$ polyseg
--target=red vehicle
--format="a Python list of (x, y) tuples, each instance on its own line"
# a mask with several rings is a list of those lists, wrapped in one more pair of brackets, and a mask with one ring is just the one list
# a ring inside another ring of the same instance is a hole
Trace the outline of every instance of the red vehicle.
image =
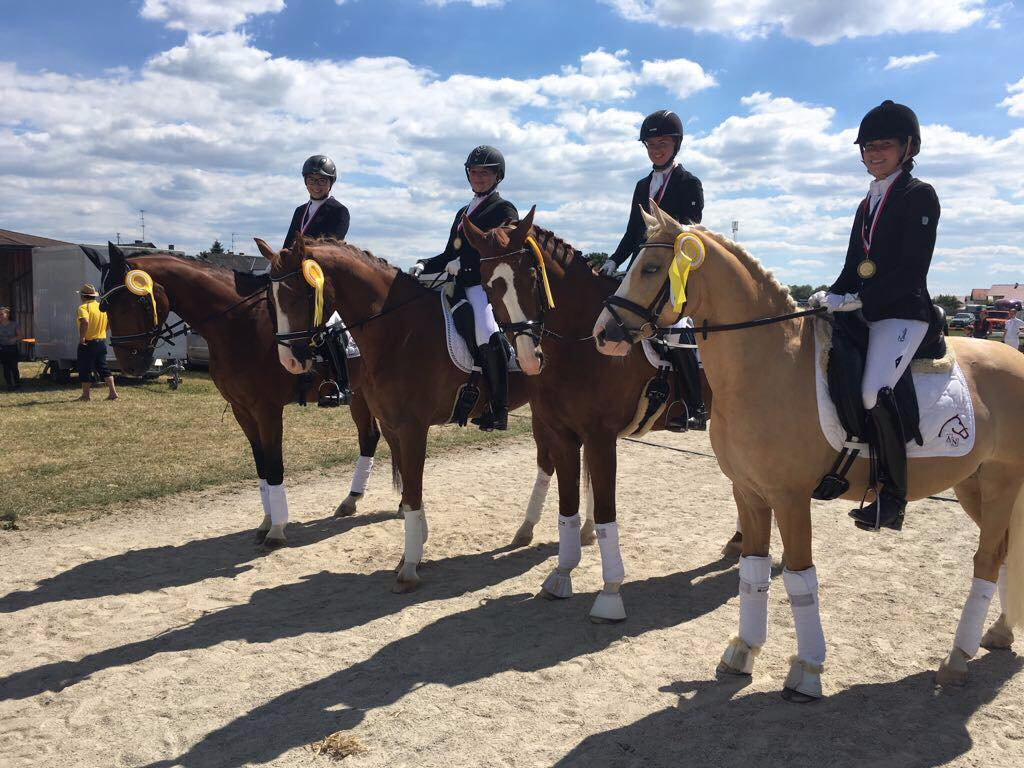
[(986, 317), (989, 323), (990, 332), (994, 332), (998, 331), (1001, 333), (1004, 331), (1006, 322), (1009, 318), (1009, 311), (1006, 309), (989, 308), (986, 314)]

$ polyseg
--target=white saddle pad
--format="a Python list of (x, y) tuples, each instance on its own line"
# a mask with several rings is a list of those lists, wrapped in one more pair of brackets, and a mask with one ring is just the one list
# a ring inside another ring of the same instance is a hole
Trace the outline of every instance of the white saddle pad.
[[(642, 345), (648, 361), (654, 368), (671, 368), (671, 362), (662, 357), (657, 348), (648, 340), (643, 340)], [(695, 326), (690, 317), (684, 316), (676, 323), (670, 327), (674, 329), (686, 328), (691, 329)], [(694, 349), (700, 367), (702, 367), (699, 350)], [(679, 341), (678, 336), (669, 340)]]
[[(914, 440), (907, 444), (907, 458), (956, 457), (965, 455), (973, 449), (975, 438), (975, 415), (968, 386), (958, 362), (954, 361), (949, 366), (925, 366), (930, 372), (917, 372), (912, 366), (912, 376), (916, 391), (920, 410), (920, 430), (924, 445), (919, 447)], [(815, 381), (820, 427), (830, 446), (838, 452), (843, 448), (846, 433), (841, 424), (836, 408), (829, 395), (826, 371), (831, 326), (823, 321), (815, 320)], [(862, 451), (858, 458), (867, 458), (867, 451)]]
[[(451, 292), (454, 286), (450, 284), (439, 291), (442, 309), (444, 318), (447, 348), (451, 359), (455, 366), (467, 374), (475, 371), (480, 372), (480, 367), (475, 365), (469, 346), (456, 328), (452, 314), (453, 309), (460, 304), (451, 305)], [(509, 372), (521, 372), (513, 348), (509, 365)]]

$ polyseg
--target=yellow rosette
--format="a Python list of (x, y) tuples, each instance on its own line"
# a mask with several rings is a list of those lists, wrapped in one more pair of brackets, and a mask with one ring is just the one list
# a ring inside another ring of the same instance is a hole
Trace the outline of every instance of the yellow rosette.
[(673, 250), (673, 258), (668, 271), (673, 307), (676, 312), (681, 312), (686, 300), (686, 287), (690, 271), (699, 268), (703, 263), (706, 255), (704, 243), (696, 236), (687, 232), (682, 232), (675, 240)]
[(323, 292), (325, 281), (324, 274), (320, 265), (312, 259), (305, 259), (302, 263), (302, 275), (307, 284), (314, 289), (314, 304), (313, 323), (314, 327), (321, 324), (323, 317)]
[(149, 296), (152, 309), (154, 326), (159, 325), (154, 293), (154, 283), (151, 276), (146, 272), (140, 269), (133, 269), (128, 271), (125, 277), (125, 287), (133, 294), (139, 296)]

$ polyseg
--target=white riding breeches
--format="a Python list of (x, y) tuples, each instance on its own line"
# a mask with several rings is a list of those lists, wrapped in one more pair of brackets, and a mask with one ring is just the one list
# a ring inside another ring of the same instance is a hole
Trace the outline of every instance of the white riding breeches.
[(869, 329), (869, 340), (865, 370), (862, 382), (862, 397), (864, 406), (868, 411), (875, 407), (879, 390), (886, 387), (893, 388), (906, 370), (927, 333), (929, 324), (920, 320), (885, 319), (868, 323)]
[(481, 285), (476, 285), (465, 288), (466, 296), (473, 309), (476, 344), (482, 346), (488, 342), (493, 334), (500, 332), (486, 294)]

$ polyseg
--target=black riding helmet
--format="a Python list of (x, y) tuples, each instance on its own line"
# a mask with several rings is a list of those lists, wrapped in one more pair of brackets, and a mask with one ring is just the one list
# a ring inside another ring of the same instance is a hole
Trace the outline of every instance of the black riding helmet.
[(495, 169), (496, 175), (496, 185), (502, 181), (505, 175), (505, 161), (501, 152), (497, 149), (488, 145), (481, 145), (472, 150), (464, 164), (467, 180), (469, 180), (469, 171), (470, 167), (490, 167)]
[(304, 162), (302, 169), (302, 175), (304, 179), (308, 175), (315, 174), (324, 176), (328, 178), (333, 182), (336, 181), (337, 175), (335, 163), (329, 157), (322, 155), (313, 155)]
[(675, 138), (675, 148), (670, 163), (674, 160), (680, 149), (684, 133), (683, 127), (680, 117), (670, 110), (659, 110), (648, 115), (643, 121), (641, 126), (639, 140), (643, 142), (656, 137), (667, 136)]
[(885, 139), (895, 139), (910, 144), (909, 157), (914, 157), (919, 153), (921, 144), (920, 126), (916, 114), (908, 107), (886, 99), (879, 105), (870, 110), (861, 121), (855, 143), (860, 146), (870, 142)]

